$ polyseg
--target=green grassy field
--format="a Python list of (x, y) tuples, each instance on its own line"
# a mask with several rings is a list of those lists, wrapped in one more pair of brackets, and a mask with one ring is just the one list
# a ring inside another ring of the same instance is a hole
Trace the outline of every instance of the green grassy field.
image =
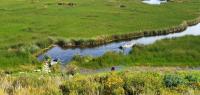
[[(75, 6), (63, 5), (58, 5), (58, 0), (0, 0), (0, 61), (0, 68), (6, 68), (15, 67), (21, 64), (37, 63), (32, 55), (32, 53), (42, 49), (48, 46), (53, 42), (48, 38), (55, 39), (61, 38), (68, 39), (87, 39), (96, 38), (97, 36), (104, 35), (122, 34), (132, 32), (145, 30), (158, 29), (166, 28), (178, 25), (183, 21), (193, 19), (198, 17), (200, 12), (200, 7), (199, 9), (200, 1), (198, 0), (184, 0), (184, 2), (169, 2), (160, 6), (156, 6), (144, 4), (139, 0), (66, 0), (66, 2), (70, 2), (75, 3)], [(123, 5), (126, 7), (119, 7)]]
[(90, 68), (96, 68), (109, 67), (122, 65), (125, 66), (137, 65), (142, 66), (192, 66), (190, 67), (200, 66), (200, 50), (199, 46), (200, 42), (200, 36), (187, 36), (185, 37), (178, 38), (172, 39), (165, 39), (157, 42), (151, 45), (143, 46), (139, 46), (133, 47), (133, 49), (130, 54), (126, 55), (117, 53), (109, 52), (104, 55), (104, 56), (96, 58), (91, 59), (93, 58), (88, 57), (82, 58), (78, 56), (73, 59), (77, 61), (72, 62), (72, 64), (76, 64), (78, 66)]

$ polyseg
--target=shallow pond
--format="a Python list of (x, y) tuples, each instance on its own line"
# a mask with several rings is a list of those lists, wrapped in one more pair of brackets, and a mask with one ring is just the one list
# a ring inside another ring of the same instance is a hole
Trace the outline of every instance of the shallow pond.
[(192, 26), (188, 27), (185, 31), (177, 33), (175, 33), (164, 35), (155, 36), (147, 37), (143, 37), (136, 39), (131, 40), (129, 41), (125, 41), (115, 42), (104, 45), (98, 46), (99, 47), (89, 48), (72, 48), (64, 49), (58, 46), (56, 46), (50, 49), (45, 53), (39, 56), (38, 59), (40, 61), (42, 61), (45, 55), (49, 56), (53, 59), (58, 59), (63, 63), (68, 63), (72, 59), (74, 55), (89, 56), (96, 57), (101, 56), (107, 52), (111, 51), (118, 52), (123, 52), (124, 54), (128, 54), (133, 49), (132, 47), (121, 49), (119, 47), (126, 44), (133, 43), (133, 42), (137, 44), (147, 45), (152, 44), (159, 40), (163, 39), (167, 39), (181, 37), (188, 35), (192, 35), (196, 36), (200, 35), (200, 24), (199, 24)]

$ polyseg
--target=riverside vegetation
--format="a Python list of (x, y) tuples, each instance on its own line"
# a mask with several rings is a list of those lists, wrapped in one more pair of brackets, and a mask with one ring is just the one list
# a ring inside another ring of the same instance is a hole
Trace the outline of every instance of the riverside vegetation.
[(77, 55), (72, 59), (75, 60), (70, 63), (81, 67), (90, 68), (92, 69), (109, 67), (122, 65), (125, 66), (183, 66), (196, 67), (200, 66), (200, 50), (199, 46), (200, 42), (200, 36), (188, 36), (184, 37), (171, 39), (166, 39), (162, 40), (150, 45), (145, 46), (141, 45), (134, 46), (130, 54), (126, 55), (122, 53), (109, 52), (100, 57), (95, 58), (89, 57), (91, 56), (81, 57)]
[(146, 67), (146, 71), (138, 71), (126, 70), (117, 72), (113, 71), (108, 73), (103, 73), (88, 75), (77, 74), (72, 77), (66, 76), (62, 76), (59, 74), (53, 74), (31, 73), (17, 73), (9, 75), (1, 74), (0, 81), (1, 82), (0, 87), (0, 94), (3, 95), (5, 94), (14, 95), (62, 95), (60, 94), (67, 95), (199, 95), (200, 91), (200, 72), (198, 71), (185, 70), (183, 71), (175, 70), (168, 68), (154, 71), (148, 70)]

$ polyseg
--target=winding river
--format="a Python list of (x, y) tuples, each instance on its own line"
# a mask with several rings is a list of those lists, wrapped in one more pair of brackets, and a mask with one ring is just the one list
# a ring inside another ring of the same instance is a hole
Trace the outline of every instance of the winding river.
[(193, 26), (189, 26), (187, 29), (182, 32), (169, 34), (165, 35), (154, 36), (148, 37), (142, 37), (140, 38), (127, 41), (123, 41), (110, 43), (105, 45), (97, 46), (99, 47), (89, 48), (72, 48), (64, 49), (58, 46), (56, 46), (50, 49), (45, 53), (38, 56), (38, 60), (41, 61), (43, 60), (45, 55), (49, 56), (53, 59), (59, 59), (63, 64), (71, 61), (74, 55), (88, 56), (97, 57), (104, 55), (105, 53), (110, 51), (119, 52), (124, 52), (122, 53), (127, 54), (134, 48), (130, 47), (122, 49), (118, 48), (126, 44), (132, 43), (146, 45), (152, 44), (159, 40), (165, 39), (169, 39), (174, 38), (181, 37), (189, 35), (197, 36), (200, 35), (200, 23), (198, 24)]

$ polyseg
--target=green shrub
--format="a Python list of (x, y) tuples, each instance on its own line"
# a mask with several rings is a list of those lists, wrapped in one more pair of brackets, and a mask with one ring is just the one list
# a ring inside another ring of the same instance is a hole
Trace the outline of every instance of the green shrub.
[(168, 74), (164, 76), (164, 80), (163, 80), (166, 87), (171, 87), (169, 88), (176, 87), (179, 85), (180, 85), (184, 83), (183, 77), (182, 79), (180, 76), (173, 74)]
[(126, 94), (131, 95), (137, 95), (145, 93), (144, 92), (145, 87), (145, 83), (144, 80), (143, 80), (139, 78), (132, 78), (128, 79), (125, 83), (124, 88), (126, 92)]
[(186, 79), (190, 82), (188, 83), (187, 83), (191, 88), (196, 89), (200, 89), (200, 78), (198, 76), (192, 75), (188, 75), (184, 78)]
[(200, 79), (196, 76), (192, 75), (188, 75), (184, 78), (186, 79), (190, 82), (200, 82)]

